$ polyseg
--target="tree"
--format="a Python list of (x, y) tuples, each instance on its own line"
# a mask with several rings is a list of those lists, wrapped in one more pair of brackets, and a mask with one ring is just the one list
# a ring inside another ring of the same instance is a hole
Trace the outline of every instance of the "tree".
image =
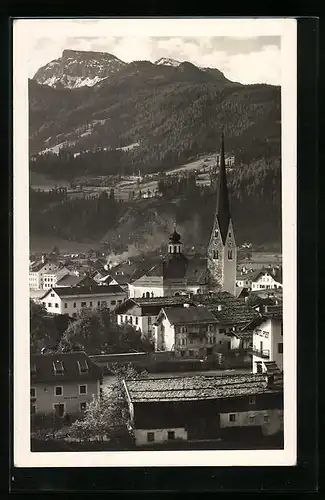
[(72, 424), (69, 430), (70, 436), (84, 441), (97, 440), (102, 441), (106, 438), (113, 439), (129, 439), (132, 432), (132, 426), (130, 413), (124, 387), (123, 380), (138, 379), (147, 376), (146, 372), (138, 374), (130, 364), (123, 366), (114, 365), (113, 370), (114, 370), (115, 380), (110, 393), (103, 392), (100, 396), (93, 398), (92, 402), (86, 407), (84, 418), (76, 421)]
[(56, 347), (60, 339), (61, 333), (55, 321), (55, 316), (51, 317), (47, 312), (44, 306), (36, 303), (32, 300), (30, 300), (30, 347), (31, 353), (40, 353), (43, 348), (50, 350), (54, 350)]

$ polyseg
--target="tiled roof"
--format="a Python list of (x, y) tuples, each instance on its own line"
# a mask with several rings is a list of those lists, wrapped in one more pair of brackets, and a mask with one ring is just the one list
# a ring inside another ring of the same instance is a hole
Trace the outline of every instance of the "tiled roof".
[(140, 266), (130, 279), (134, 282), (140, 280), (143, 276), (152, 277), (160, 277), (167, 281), (180, 280), (184, 280), (184, 283), (191, 284), (205, 284), (207, 277), (207, 263), (205, 258), (192, 257), (188, 258), (182, 254), (175, 254), (173, 255), (168, 255), (163, 258), (159, 257), (150, 262), (147, 266)]
[[(258, 314), (255, 318), (242, 329), (242, 331), (251, 331), (264, 322), (269, 319), (273, 319), (282, 320), (283, 316), (283, 311), (281, 306), (279, 307), (275, 306), (273, 307), (277, 307), (273, 310), (268, 310), (267, 312), (259, 313)], [(271, 309), (272, 305), (267, 307)]]
[(207, 323), (216, 323), (217, 321), (214, 315), (205, 307), (200, 307), (191, 306), (187, 307), (164, 307), (164, 311), (170, 323), (175, 325), (178, 324)]
[[(218, 293), (204, 295), (202, 294), (197, 294), (193, 295), (193, 302), (196, 304), (202, 304), (212, 312), (220, 323), (231, 324), (244, 324), (248, 323), (258, 316), (258, 313), (252, 308), (247, 305), (244, 300), (238, 298), (227, 292), (216, 292)], [(221, 306), (221, 310), (218, 310), (218, 306)]]
[[(59, 386), (61, 382), (98, 380), (101, 376), (101, 369), (87, 356), (85, 352), (79, 351), (79, 352), (47, 354), (34, 354), (30, 356), (31, 383), (53, 383), (57, 382)], [(53, 363), (56, 366), (63, 366), (63, 374), (55, 374)], [(79, 364), (81, 367), (88, 367), (88, 371), (85, 373), (80, 373)]]
[(260, 269), (255, 271), (251, 276), (251, 280), (253, 281), (257, 280), (260, 275), (266, 272), (271, 275), (274, 279), (276, 281), (280, 283), (282, 283), (282, 267), (264, 267)]
[(271, 392), (280, 392), (284, 389), (280, 387), (272, 388), (268, 387), (267, 377), (263, 374), (249, 374), (221, 375), (209, 376), (209, 375), (154, 379), (142, 379), (125, 381), (130, 399), (135, 403), (144, 402), (167, 401), (204, 400), (209, 399), (222, 399), (256, 395)]
[(122, 314), (130, 309), (135, 305), (137, 305), (140, 307), (163, 307), (174, 305), (181, 305), (187, 303), (191, 303), (190, 299), (184, 296), (177, 296), (175, 297), (163, 297), (141, 298), (130, 298), (116, 308), (115, 311), (118, 314)]
[(48, 262), (49, 261), (42, 262), (41, 260), (40, 262), (36, 262), (31, 265), (29, 269), (31, 273), (32, 272), (37, 272), (41, 270)]
[(96, 285), (88, 287), (56, 287), (52, 289), (61, 297), (64, 296), (77, 296), (98, 294), (99, 295), (107, 295), (125, 293), (123, 289), (118, 285), (101, 286), (96, 284)]
[(75, 286), (83, 280), (85, 278), (79, 276), (71, 275), (67, 274), (57, 282), (57, 286)]

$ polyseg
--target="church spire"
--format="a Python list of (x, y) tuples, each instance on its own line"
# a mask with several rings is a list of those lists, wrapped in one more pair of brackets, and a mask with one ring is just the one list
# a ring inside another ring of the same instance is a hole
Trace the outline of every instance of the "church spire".
[(229, 201), (227, 182), (225, 163), (224, 140), (224, 135), (222, 131), (221, 142), (219, 176), (217, 195), (217, 201), (216, 216), (218, 220), (221, 235), (223, 243), (225, 244), (228, 229), (231, 216), (230, 214)]

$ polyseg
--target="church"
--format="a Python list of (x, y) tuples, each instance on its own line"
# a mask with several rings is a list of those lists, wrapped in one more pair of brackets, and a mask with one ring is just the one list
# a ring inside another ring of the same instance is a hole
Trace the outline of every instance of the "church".
[(188, 257), (184, 254), (181, 236), (177, 231), (175, 226), (173, 233), (169, 236), (168, 252), (162, 261), (148, 269), (141, 277), (129, 284), (129, 298), (168, 297), (189, 294), (203, 294), (215, 291), (225, 291), (235, 295), (236, 287), (237, 251), (233, 225), (231, 216), (225, 164), (224, 138), (222, 134), (221, 142), (220, 165), (217, 194), (217, 204), (206, 258), (194, 257)]

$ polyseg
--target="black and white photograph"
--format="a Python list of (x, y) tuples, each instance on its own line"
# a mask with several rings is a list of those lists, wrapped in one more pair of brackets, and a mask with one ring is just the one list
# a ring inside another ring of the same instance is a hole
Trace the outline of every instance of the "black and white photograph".
[(14, 372), (14, 461), (17, 466), (56, 466), (213, 465), (294, 465), (295, 459), (296, 273), (296, 119), (296, 21), (291, 19), (38, 19), (17, 19), (14, 24)]

